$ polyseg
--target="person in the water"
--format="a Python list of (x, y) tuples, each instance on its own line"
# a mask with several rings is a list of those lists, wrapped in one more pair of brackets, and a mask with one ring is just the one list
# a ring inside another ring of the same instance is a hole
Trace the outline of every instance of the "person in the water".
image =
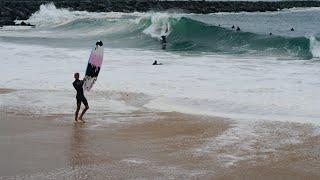
[(292, 31), (295, 31), (294, 28), (289, 29)]
[(167, 43), (166, 36), (167, 35), (162, 35), (161, 37), (161, 41), (162, 49), (165, 50), (166, 48)]
[(236, 31), (240, 31), (241, 30), (238, 26), (236, 30)]
[(161, 41), (162, 49), (165, 50), (166, 48), (166, 44), (167, 46), (166, 42), (167, 44), (166, 36), (164, 35), (161, 36)]
[(103, 42), (101, 40), (96, 42), (96, 46), (99, 46), (97, 45), (102, 46), (103, 46)]
[(158, 63), (157, 60), (155, 60), (152, 65), (162, 65), (162, 63)]
[(163, 44), (167, 43), (166, 38), (165, 34), (164, 36), (163, 34), (161, 37), (161, 43)]
[(161, 36), (161, 41), (162, 49), (165, 50), (166, 49), (167, 41), (168, 30), (168, 26), (166, 26), (166, 29), (164, 35)]
[(230, 28), (234, 29), (236, 27), (234, 25)]
[[(83, 88), (84, 81), (83, 80), (79, 80), (79, 73), (75, 73), (74, 75), (75, 81), (74, 80), (73, 85), (76, 91), (77, 91), (76, 98), (77, 102), (77, 106), (75, 114), (75, 122), (78, 122), (78, 120), (82, 121), (84, 123), (86, 122), (83, 119), (83, 117), (86, 112), (89, 108), (89, 106), (87, 100), (84, 95)], [(85, 107), (78, 119), (78, 115), (81, 105), (82, 102), (85, 106)]]

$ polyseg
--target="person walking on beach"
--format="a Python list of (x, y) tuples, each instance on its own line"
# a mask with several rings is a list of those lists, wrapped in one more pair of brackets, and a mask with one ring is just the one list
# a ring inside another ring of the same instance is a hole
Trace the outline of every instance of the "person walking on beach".
[[(75, 73), (74, 75), (75, 81), (74, 80), (73, 85), (76, 91), (77, 91), (76, 98), (77, 102), (77, 106), (75, 114), (75, 122), (78, 122), (78, 120), (82, 121), (84, 123), (86, 122), (83, 120), (83, 116), (89, 108), (87, 100), (84, 95), (83, 88), (84, 81), (83, 80), (79, 80), (79, 73)], [(78, 115), (81, 105), (81, 101), (85, 106), (85, 107), (78, 119)]]

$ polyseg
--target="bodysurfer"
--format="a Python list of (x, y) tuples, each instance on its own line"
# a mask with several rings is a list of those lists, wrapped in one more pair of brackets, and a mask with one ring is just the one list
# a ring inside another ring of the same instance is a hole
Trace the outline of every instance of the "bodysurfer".
[[(87, 100), (84, 95), (83, 88), (84, 81), (83, 80), (79, 80), (79, 73), (75, 73), (74, 75), (75, 81), (74, 80), (73, 85), (76, 91), (77, 91), (76, 98), (77, 102), (77, 106), (75, 114), (75, 122), (79, 122), (77, 121), (79, 120), (85, 123), (84, 119), (83, 121), (83, 116), (89, 108)], [(81, 106), (81, 102), (82, 103), (86, 106), (85, 107), (82, 112), (78, 120), (78, 114)]]

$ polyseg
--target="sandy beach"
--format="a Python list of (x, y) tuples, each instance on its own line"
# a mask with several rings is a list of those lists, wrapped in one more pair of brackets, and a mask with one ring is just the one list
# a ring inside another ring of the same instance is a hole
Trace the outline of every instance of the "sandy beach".
[[(255, 137), (248, 135), (229, 138), (235, 128), (244, 127), (229, 119), (190, 115), (178, 113), (152, 112), (153, 111), (126, 113), (94, 114), (87, 114), (87, 123), (73, 123), (73, 115), (40, 115), (6, 112), (1, 109), (0, 142), (0, 168), (1, 179), (320, 179), (319, 164), (320, 157), (319, 146), (320, 134), (312, 135), (313, 126), (308, 124), (272, 122), (250, 123), (251, 130), (259, 131)], [(99, 124), (95, 119), (98, 115), (113, 119), (122, 118), (123, 122)], [(1, 90), (2, 94), (13, 92), (8, 90)], [(273, 129), (280, 126), (281, 131)]]

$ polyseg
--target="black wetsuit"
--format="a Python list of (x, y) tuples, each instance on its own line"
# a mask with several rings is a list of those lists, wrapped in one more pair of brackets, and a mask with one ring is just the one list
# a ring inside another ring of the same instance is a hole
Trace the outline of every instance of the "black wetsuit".
[(73, 83), (73, 85), (77, 92), (76, 98), (77, 100), (77, 104), (78, 106), (81, 105), (81, 101), (85, 106), (88, 106), (88, 104), (87, 100), (84, 95), (83, 88), (83, 84), (84, 84), (83, 80), (75, 80)]
[(161, 38), (162, 49), (165, 50), (166, 48), (166, 44), (167, 46), (166, 42), (167, 44), (166, 38), (167, 37), (163, 35), (162, 37), (161, 35), (162, 40)]

